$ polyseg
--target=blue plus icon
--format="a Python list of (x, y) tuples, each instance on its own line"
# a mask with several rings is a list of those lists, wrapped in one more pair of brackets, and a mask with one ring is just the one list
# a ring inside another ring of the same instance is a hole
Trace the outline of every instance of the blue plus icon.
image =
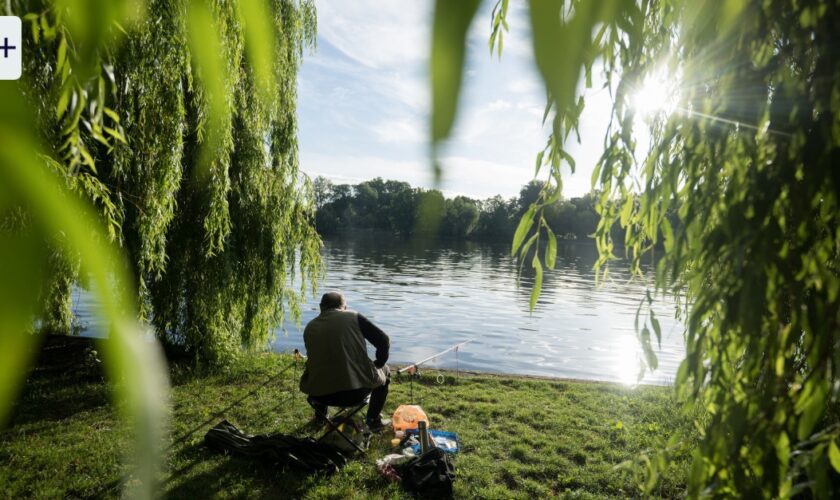
[(9, 56), (9, 51), (12, 50), (16, 49), (17, 47), (13, 45), (9, 45), (9, 41), (7, 37), (4, 37), (4, 41), (3, 45), (0, 45), (0, 50), (4, 50), (4, 58), (8, 58)]

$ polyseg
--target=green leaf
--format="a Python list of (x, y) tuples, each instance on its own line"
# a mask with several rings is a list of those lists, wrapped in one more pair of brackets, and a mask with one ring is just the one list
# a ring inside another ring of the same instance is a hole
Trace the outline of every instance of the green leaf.
[[(0, 361), (0, 426), (4, 425), (22, 384), (26, 377), (38, 342), (38, 337), (30, 332), (38, 298), (38, 285), (44, 278), (44, 272), (48, 267), (48, 260), (44, 247), (40, 245), (41, 235), (31, 229), (23, 231), (0, 231), (0, 262), (13, 265), (3, 265), (3, 279), (0, 285)], [(7, 195), (4, 188), (0, 186), (0, 199), (5, 200)], [(29, 168), (39, 168), (31, 164)]]
[(112, 109), (108, 107), (104, 107), (104, 113), (109, 117), (116, 123), (118, 124), (120, 123), (120, 119), (118, 114)]
[(840, 450), (836, 444), (837, 443), (833, 440), (829, 443), (828, 452), (828, 457), (830, 462), (832, 466), (836, 472), (840, 473)]
[(456, 2), (444, 0), (437, 0), (434, 14), (431, 59), (432, 111), (432, 142), (437, 143), (449, 136), (455, 117), (462, 78), (465, 55), (466, 36), (470, 24), (480, 4), (480, 0), (460, 0)]
[(511, 256), (516, 255), (518, 249), (519, 249), (522, 242), (528, 233), (533, 224), (533, 220), (536, 210), (536, 205), (532, 205), (523, 215), (516, 230), (512, 244)]
[(84, 109), (84, 106), (79, 103), (74, 98), (74, 104), (72, 108), (72, 113), (66, 123), (62, 131), (62, 135), (68, 135), (76, 129)]
[(529, 303), (529, 309), (532, 313), (541, 292), (543, 277), (543, 270), (542, 265), (539, 259), (539, 252), (535, 252), (534, 259), (533, 257), (532, 265), (535, 270), (535, 281), (531, 293)]
[(60, 70), (66, 62), (67, 44), (66, 37), (62, 36), (57, 51), (57, 58), (56, 69)]
[(629, 221), (631, 216), (634, 203), (634, 198), (629, 196), (624, 200), (619, 220), (622, 227), (627, 227)]
[(576, 168), (576, 162), (574, 158), (563, 148), (559, 148), (558, 151), (560, 155), (568, 164), (571, 172), (574, 173)]
[(825, 409), (825, 402), (828, 391), (827, 382), (824, 380), (817, 382), (812, 379), (806, 385), (806, 389), (809, 385), (813, 388), (801, 403), (797, 400), (797, 406), (801, 407), (802, 413), (799, 420), (798, 430), (797, 435), (799, 440), (804, 440), (808, 438), (817, 422), (822, 415)]
[[(529, 9), (532, 32), (532, 39), (536, 63), (553, 101), (560, 107), (559, 112), (574, 105), (574, 99), (577, 83), (587, 47), (589, 46), (596, 18), (593, 14), (599, 2), (576, 2), (574, 15), (568, 23), (561, 22), (561, 13), (566, 8), (564, 0), (531, 0)], [(563, 57), (558, 57), (562, 50)]]
[(591, 175), (591, 187), (594, 188), (597, 184), (600, 177), (601, 169), (601, 161), (600, 161), (596, 163), (596, 164)]
[(120, 142), (126, 144), (127, 142), (124, 136), (119, 130), (109, 127), (104, 127), (104, 131), (109, 135), (111, 136)]
[(40, 28), (36, 20), (33, 20), (31, 24), (32, 33), (33, 39), (36, 45), (40, 43)]
[(254, 73), (254, 78), (258, 94), (265, 105), (269, 106), (274, 99), (276, 92), (274, 51), (275, 43), (272, 25), (273, 15), (269, 6), (269, 2), (262, 0), (242, 0), (237, 3), (238, 13), (244, 30), (246, 55)]
[(545, 150), (541, 151), (537, 154), (536, 161), (534, 177), (537, 177), (542, 166)]
[(650, 330), (645, 326), (642, 330), (640, 334), (640, 338), (647, 365), (654, 370), (658, 367), (658, 360), (654, 351), (653, 350), (650, 337)]
[(546, 266), (550, 269), (554, 269), (556, 264), (557, 248), (557, 242), (556, 237), (550, 227), (546, 224), (546, 229), (548, 234), (546, 251), (545, 258)]
[[(26, 203), (32, 214), (32, 223), (42, 228), (46, 235), (63, 235), (56, 241), (71, 255), (79, 255), (82, 274), (90, 276), (99, 299), (101, 317), (108, 319), (110, 341), (102, 345), (109, 377), (116, 382), (116, 392), (126, 404), (120, 406), (134, 426), (137, 467), (135, 474), (144, 486), (139, 495), (151, 497), (158, 473), (159, 450), (166, 418), (165, 403), (167, 391), (166, 370), (161, 354), (153, 343), (147, 341), (136, 319), (136, 309), (129, 291), (132, 287), (125, 273), (129, 267), (118, 250), (110, 244), (97, 216), (88, 204), (63, 188), (63, 183), (44, 166), (44, 162), (36, 159), (37, 147), (31, 139), (5, 127), (0, 120), (0, 166), (0, 186), (13, 192)], [(0, 366), (11, 361), (15, 365), (20, 362), (14, 359), (20, 352), (0, 350)], [(0, 400), (0, 413), (6, 413), (10, 400)], [(22, 348), (19, 339), (15, 348)], [(0, 337), (7, 336), (5, 330)]]
[(674, 240), (673, 230), (671, 224), (667, 218), (668, 217), (663, 217), (661, 221), (661, 227), (664, 238), (664, 247), (666, 252), (670, 252), (673, 248)]
[(790, 442), (788, 436), (786, 432), (782, 431), (778, 438), (776, 442), (776, 454), (779, 461), (786, 468), (789, 460), (790, 452)]
[(95, 162), (93, 158), (90, 154), (86, 146), (79, 144), (79, 152), (83, 159), (83, 164), (87, 165), (90, 169), (96, 173), (96, 169)]
[(651, 324), (653, 328), (660, 348), (661, 348), (661, 341), (662, 335), (660, 322), (658, 321), (653, 310), (650, 310), (650, 318)]
[(521, 249), (519, 259), (520, 263), (518, 271), (520, 275), (523, 267), (530, 248), (535, 242), (539, 234), (535, 232), (524, 244)]
[(56, 106), (56, 118), (59, 119), (63, 116), (67, 109), (72, 91), (70, 87), (64, 87), (61, 91), (58, 102)]

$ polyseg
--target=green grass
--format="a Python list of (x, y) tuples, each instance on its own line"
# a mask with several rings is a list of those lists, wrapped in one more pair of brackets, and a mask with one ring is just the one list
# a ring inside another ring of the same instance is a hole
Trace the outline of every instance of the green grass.
[[(444, 375), (441, 385), (435, 370), (418, 381), (393, 381), (385, 412), (392, 412), (398, 403), (420, 403), (429, 415), (434, 428), (458, 432), (464, 449), (456, 457), (456, 497), (507, 498), (539, 498), (549, 496), (592, 498), (642, 496), (632, 471), (617, 465), (652, 451), (676, 433), (696, 439), (668, 388), (650, 387), (627, 388), (609, 384), (482, 375)], [(233, 369), (211, 375), (177, 367), (172, 369), (171, 426), (162, 475), (163, 489), (171, 498), (243, 497), (363, 498), (404, 496), (399, 487), (378, 476), (372, 463), (388, 451), (390, 434), (375, 438), (367, 455), (354, 460), (334, 476), (307, 476), (212, 452), (202, 444), (204, 433), (224, 417), (250, 434), (277, 432), (290, 433), (302, 427), (312, 414), (296, 384), (301, 369), (287, 356), (263, 355), (247, 357)], [(9, 425), (0, 434), (0, 497), (118, 497), (133, 485), (125, 459), (130, 438), (109, 398), (110, 386), (104, 382), (94, 357), (88, 348), (71, 366), (42, 367), (32, 372)], [(684, 490), (690, 447), (686, 442), (652, 493), (665, 497), (679, 496)]]

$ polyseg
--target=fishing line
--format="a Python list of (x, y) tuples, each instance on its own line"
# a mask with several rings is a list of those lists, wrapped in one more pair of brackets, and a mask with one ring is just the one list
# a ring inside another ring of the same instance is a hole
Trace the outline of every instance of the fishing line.
[(465, 345), (473, 341), (475, 339), (470, 339), (460, 343), (455, 344), (444, 350), (438, 353), (428, 357), (422, 360), (406, 366), (398, 370), (397, 373), (400, 374), (407, 371), (410, 371), (412, 368), (416, 370), (420, 365), (432, 360), (442, 355), (454, 350), (457, 352), (461, 346)]
[[(446, 349), (412, 364), (406, 366), (396, 371), (398, 378), (403, 372), (408, 372), (409, 376), (409, 399), (411, 404), (415, 404), (413, 392), (413, 382), (415, 378), (419, 378), (419, 367), (420, 365), (435, 359), (451, 351), (455, 351), (456, 357), (456, 373), (460, 376), (459, 358), (458, 354), (461, 347), (475, 340), (474, 338), (451, 346)], [(445, 377), (440, 373), (436, 378), (436, 382), (442, 386), (445, 381)]]

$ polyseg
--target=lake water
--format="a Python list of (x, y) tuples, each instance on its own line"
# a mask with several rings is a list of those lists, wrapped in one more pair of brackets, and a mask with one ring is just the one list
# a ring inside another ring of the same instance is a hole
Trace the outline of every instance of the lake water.
[[(597, 256), (593, 243), (572, 242), (559, 245), (556, 270), (545, 273), (542, 294), (532, 314), (528, 310), (532, 278), (524, 277), (517, 287), (517, 262), (510, 255), (509, 244), (491, 245), (468, 242), (442, 243), (392, 240), (389, 236), (326, 240), (323, 254), (328, 273), (318, 293), (337, 289), (346, 295), (349, 307), (364, 314), (391, 337), (391, 362), (408, 363), (419, 361), (452, 345), (472, 339), (470, 343), (431, 362), (427, 366), (557, 377), (612, 381), (631, 384), (637, 381), (642, 353), (634, 327), (635, 314), (647, 287), (639, 281), (630, 282), (627, 262), (612, 263), (609, 281), (596, 286), (592, 267)], [(653, 306), (662, 327), (662, 346), (658, 349), (659, 369), (643, 378), (644, 383), (666, 384), (672, 381), (684, 353), (683, 326), (674, 319), (674, 300), (660, 299)], [(285, 335), (278, 330), (275, 350), (303, 349), (302, 330), (290, 324)], [(319, 296), (307, 301), (302, 320), (303, 325), (318, 314)]]
[[(509, 254), (509, 244), (491, 245), (468, 242), (438, 242), (396, 241), (389, 236), (373, 236), (326, 240), (323, 253), (327, 272), (316, 297), (310, 298), (303, 309), (302, 326), (318, 314), (319, 293), (337, 289), (345, 294), (349, 307), (362, 313), (391, 336), (391, 363), (409, 363), (418, 361), (460, 342), (472, 340), (456, 352), (448, 353), (424, 366), (618, 382), (636, 384), (642, 353), (634, 327), (636, 312), (647, 286), (639, 280), (630, 281), (627, 262), (612, 262), (609, 280), (596, 286), (592, 268), (597, 255), (592, 242), (560, 243), (556, 269), (545, 274), (542, 294), (532, 314), (528, 312), (531, 278), (524, 276), (517, 287), (517, 263)], [(674, 300), (662, 297), (652, 306), (661, 324), (663, 336), (660, 349), (654, 342), (659, 362), (658, 370), (645, 376), (643, 383), (666, 384), (672, 382), (684, 352), (683, 327), (674, 317)], [(285, 334), (280, 328), (272, 345), (276, 351), (303, 350), (302, 329), (287, 321)], [(97, 330), (97, 320), (92, 314), (93, 296), (78, 290), (74, 307), (80, 322), (90, 330)]]

